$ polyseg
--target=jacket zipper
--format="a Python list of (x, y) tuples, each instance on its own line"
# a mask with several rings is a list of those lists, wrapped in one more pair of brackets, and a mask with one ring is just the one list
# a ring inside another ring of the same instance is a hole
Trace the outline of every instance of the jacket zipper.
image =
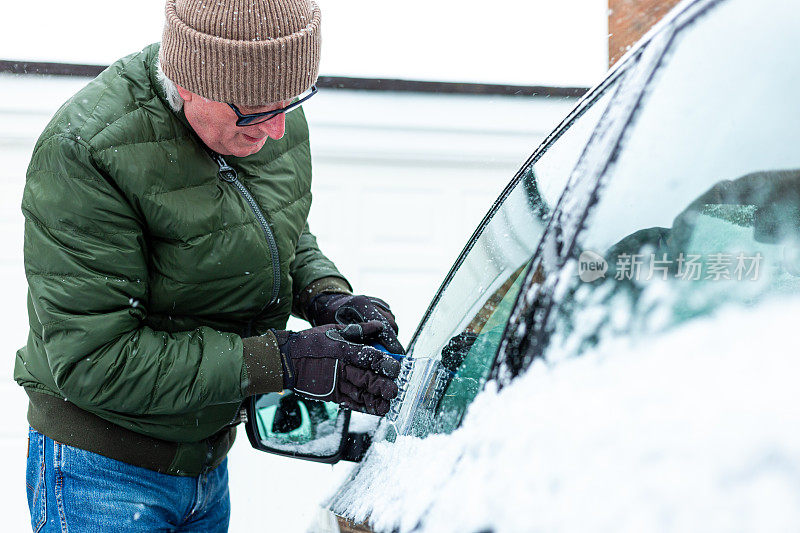
[(220, 179), (235, 186), (240, 194), (250, 206), (264, 233), (270, 250), (273, 272), (273, 282), (272, 295), (270, 300), (266, 307), (273, 305), (277, 300), (280, 289), (280, 267), (278, 249), (273, 233), (263, 213), (250, 192), (238, 178), (236, 170), (228, 164), (221, 155), (214, 152), (209, 152), (211, 156), (219, 167), (218, 175)]

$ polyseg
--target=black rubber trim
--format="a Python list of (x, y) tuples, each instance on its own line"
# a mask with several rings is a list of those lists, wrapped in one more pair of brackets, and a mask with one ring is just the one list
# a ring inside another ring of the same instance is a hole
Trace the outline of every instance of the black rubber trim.
[(352, 451), (348, 450), (348, 446), (352, 446), (347, 441), (349, 434), (349, 426), (351, 414), (350, 410), (343, 409), (344, 416), (342, 437), (337, 450), (328, 456), (320, 456), (283, 450), (272, 448), (264, 444), (259, 437), (259, 431), (257, 425), (255, 406), (258, 398), (263, 395), (259, 394), (245, 398), (243, 406), (246, 412), (246, 420), (244, 424), (247, 436), (251, 446), (257, 450), (281, 456), (329, 464), (334, 464), (342, 460), (352, 460), (347, 458), (356, 454)]
[[(537, 308), (531, 304), (525, 314), (525, 295), (533, 284), (535, 269), (541, 266), (541, 252), (548, 233), (558, 230), (549, 223), (532, 261), (527, 270), (523, 284), (512, 309), (511, 317), (519, 317), (518, 321), (508, 320), (500, 344), (501, 348), (495, 355), (489, 380), (498, 380), (501, 389), (504, 384), (498, 379), (502, 365), (510, 365), (512, 356), (521, 356), (521, 360), (509, 366), (513, 378), (525, 371), (532, 361), (526, 354), (512, 354), (519, 348), (524, 337), (532, 337), (535, 345), (541, 347), (547, 345), (547, 325), (554, 307), (551, 290), (544, 294), (545, 306)], [(656, 72), (664, 66), (664, 58), (670, 54), (678, 34), (725, 0), (695, 0), (670, 17), (657, 33), (668, 33), (667, 40), (658, 56), (651, 59), (651, 70), (646, 81), (636, 96), (636, 104), (627, 118), (615, 144), (607, 155), (604, 169), (595, 176), (584, 176), (576, 185), (590, 185), (583, 194), (588, 194), (590, 199), (581, 215), (580, 226), (584, 228), (590, 213), (600, 200), (602, 193), (603, 179), (606, 175), (608, 167), (618, 156), (622, 148), (623, 139), (638, 116), (643, 102), (652, 86)], [(635, 47), (635, 54), (628, 53), (610, 73), (617, 75), (628, 68), (635, 68), (635, 63), (657, 34), (648, 34)], [(574, 253), (578, 236), (583, 231), (579, 229), (570, 241), (564, 244), (568, 249), (565, 255), (567, 257)], [(568, 191), (565, 190), (553, 212), (551, 221), (558, 221), (558, 213), (564, 209), (562, 202)], [(522, 337), (515, 333), (519, 325), (528, 321)], [(603, 116), (598, 126), (605, 120)]]

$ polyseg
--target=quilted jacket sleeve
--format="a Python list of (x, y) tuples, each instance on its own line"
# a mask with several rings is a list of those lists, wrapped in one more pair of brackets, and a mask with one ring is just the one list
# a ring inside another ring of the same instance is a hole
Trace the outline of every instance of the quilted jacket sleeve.
[(93, 161), (90, 147), (79, 140), (56, 134), (39, 142), (30, 164), (23, 199), (25, 222), (24, 256), (31, 304), (39, 323), (31, 326), (41, 337), (54, 381), (63, 396), (78, 406), (91, 411), (106, 410), (135, 414), (188, 413), (209, 405), (240, 401), (257, 381), (263, 389), (280, 390), (282, 381), (279, 362), (277, 370), (264, 361), (247, 361), (240, 336), (204, 327), (178, 333), (159, 332), (143, 325), (148, 297), (147, 243), (144, 238), (143, 225), (124, 196)]
[(305, 318), (302, 311), (303, 303), (313, 296), (312, 292), (323, 292), (327, 290), (338, 292), (351, 292), (352, 288), (349, 283), (339, 272), (333, 262), (320, 251), (315, 237), (310, 231), (307, 223), (299, 239), (294, 260), (291, 265), (291, 273), (293, 281), (293, 314), (301, 318)]

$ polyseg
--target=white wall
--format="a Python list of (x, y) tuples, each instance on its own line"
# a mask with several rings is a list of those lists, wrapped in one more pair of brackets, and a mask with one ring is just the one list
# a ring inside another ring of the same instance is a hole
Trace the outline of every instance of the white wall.
[[(359, 291), (384, 297), (395, 309), (404, 343), (409, 339), (436, 288), (490, 204), (541, 139), (571, 107), (575, 101), (539, 98), (446, 96), (323, 90), (305, 106), (310, 122), (314, 163), (314, 202), (309, 222), (324, 251), (333, 258)], [(0, 348), (7, 363), (0, 368), (0, 399), (4, 407), (0, 416), (0, 453), (9, 481), (0, 488), (0, 514), (6, 531), (25, 531), (28, 518), (23, 481), (27, 425), (25, 418), (27, 398), (12, 379), (14, 353), (26, 340), (25, 280), (22, 262), (23, 219), (20, 208), (24, 177), (33, 144), (55, 109), (88, 80), (0, 74), (0, 193), (0, 291), (2, 295)], [(327, 466), (270, 456), (251, 450), (243, 431), (231, 455), (231, 484), (234, 510), (231, 531), (258, 531), (259, 516), (268, 512), (271, 531), (303, 531), (314, 513), (317, 502), (345, 476), (350, 465)], [(293, 319), (292, 326), (301, 329), (305, 323)]]
[[(325, 253), (332, 258), (358, 291), (381, 296), (392, 305), (401, 327), (400, 341), (407, 342), (439, 284), (490, 205), (540, 141), (575, 102), (562, 99), (371, 93), (362, 91), (329, 91), (307, 105), (315, 169), (310, 225)], [(358, 238), (344, 239), (344, 232), (349, 232)]]
[[(371, 0), (318, 0), (323, 14), (323, 48), (321, 73), (331, 75), (542, 85), (591, 86), (600, 80), (607, 67), (607, 0), (495, 0), (491, 3), (454, 0), (406, 0), (402, 2)], [(160, 41), (164, 18), (164, 0), (140, 0), (136, 3), (101, 0), (41, 0), (37, 2), (4, 2), (0, 10), (3, 30), (0, 34), (0, 59), (18, 59), (107, 64), (152, 42)]]

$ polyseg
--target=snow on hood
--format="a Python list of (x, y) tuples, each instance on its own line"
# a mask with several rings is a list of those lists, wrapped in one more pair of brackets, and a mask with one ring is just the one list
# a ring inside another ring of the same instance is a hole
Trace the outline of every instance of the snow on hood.
[(728, 308), (714, 316), (696, 320), (653, 339), (633, 343), (620, 339), (609, 341), (582, 356), (564, 359), (552, 366), (538, 360), (527, 373), (499, 392), (491, 385), (474, 401), (461, 427), (450, 435), (433, 435), (425, 439), (401, 436), (396, 443), (376, 442), (354, 481), (339, 493), (333, 510), (361, 522), (366, 519), (378, 530), (462, 532), (490, 529), (496, 533), (526, 531), (800, 531), (800, 359), (796, 335), (800, 298), (765, 304), (756, 309)]

